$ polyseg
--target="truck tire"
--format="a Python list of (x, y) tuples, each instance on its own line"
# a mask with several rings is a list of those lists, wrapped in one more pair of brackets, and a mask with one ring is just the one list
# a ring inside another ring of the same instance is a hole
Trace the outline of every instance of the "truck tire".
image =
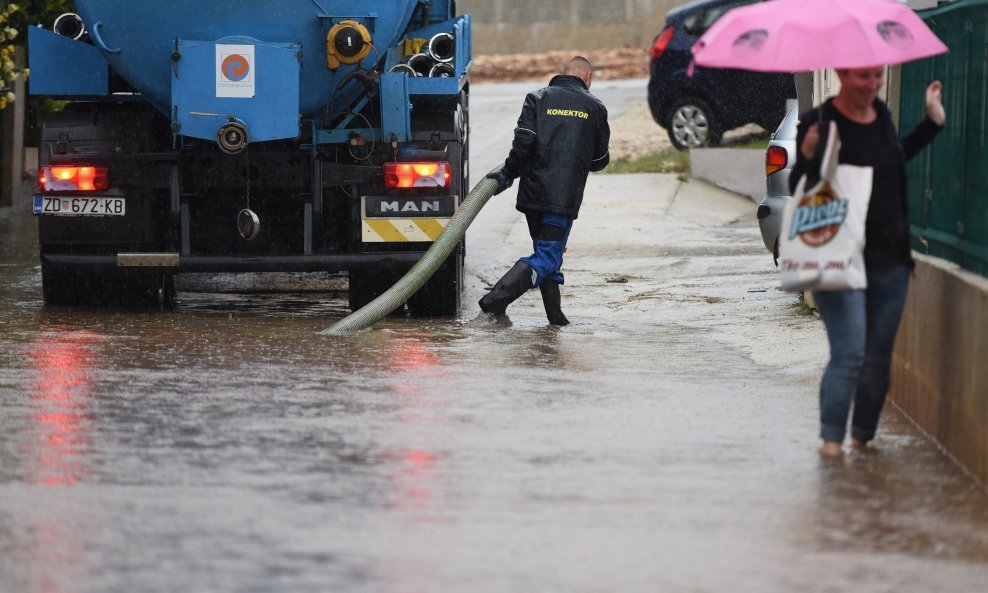
[(410, 314), (415, 317), (453, 317), (458, 313), (462, 303), (461, 299), (463, 282), (463, 270), (464, 258), (461, 250), (457, 249), (444, 263), (428, 282), (408, 300), (407, 304)]
[(348, 274), (349, 280), (348, 300), (351, 312), (355, 312), (368, 304), (386, 291), (401, 278), (401, 275), (394, 272), (382, 270), (350, 270)]
[[(465, 237), (453, 252), (424, 286), (409, 299), (407, 305), (411, 315), (417, 317), (453, 317), (459, 312), (462, 297), (465, 244)], [(453, 182), (461, 202), (468, 195), (467, 178), (466, 146), (458, 143), (450, 143), (446, 152), (451, 163), (455, 163)], [(465, 126), (461, 131), (461, 139), (466, 133)]]
[(43, 263), (42, 268), (42, 291), (44, 304), (50, 306), (71, 306), (79, 304), (80, 299), (85, 290), (78, 276), (70, 274), (51, 272)]
[(152, 271), (144, 271), (124, 274), (110, 273), (77, 273), (55, 272), (42, 265), (42, 292), (45, 305), (52, 306), (71, 306), (116, 307), (128, 309), (169, 309), (174, 306), (175, 293), (174, 274), (170, 272)]
[(110, 303), (119, 306), (132, 309), (169, 309), (173, 307), (175, 294), (174, 274), (170, 272), (154, 271), (141, 271), (132, 274), (128, 274), (120, 277), (112, 278), (110, 295), (106, 300)]

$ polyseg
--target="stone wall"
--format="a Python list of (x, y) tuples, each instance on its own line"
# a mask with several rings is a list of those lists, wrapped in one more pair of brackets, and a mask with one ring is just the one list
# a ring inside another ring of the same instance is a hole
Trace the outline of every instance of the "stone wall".
[(936, 258), (918, 255), (915, 276), (911, 284), (905, 314), (897, 340), (893, 361), (891, 399), (925, 431), (982, 481), (982, 485), (988, 483), (988, 353), (988, 279), (963, 271), (955, 264)]
[(474, 55), (495, 54), (537, 53), (554, 50), (583, 50), (640, 47), (644, 52), (663, 26), (665, 13), (672, 7), (689, 3), (685, 0), (457, 0), (457, 12), (471, 14), (473, 19)]

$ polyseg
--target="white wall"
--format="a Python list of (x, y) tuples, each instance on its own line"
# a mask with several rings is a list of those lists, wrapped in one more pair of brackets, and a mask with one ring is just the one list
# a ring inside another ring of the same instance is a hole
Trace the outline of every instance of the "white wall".
[(473, 18), (475, 55), (518, 53), (536, 53), (554, 50), (580, 50), (633, 47), (647, 48), (664, 23), (664, 14), (672, 8), (689, 2), (682, 0), (457, 0), (457, 8), (460, 13), (470, 13)]

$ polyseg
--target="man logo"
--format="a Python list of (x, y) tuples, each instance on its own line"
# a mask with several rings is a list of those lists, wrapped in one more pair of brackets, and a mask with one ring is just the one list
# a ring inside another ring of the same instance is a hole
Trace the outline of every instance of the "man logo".
[(423, 201), (419, 203), (411, 201), (407, 201), (402, 204), (398, 201), (381, 202), (380, 210), (383, 215), (390, 212), (397, 213), (407, 213), (411, 212), (418, 213), (426, 213), (433, 212), (438, 213), (440, 209), (439, 201)]
[(369, 196), (364, 199), (364, 218), (427, 218), (434, 219), (451, 217), (455, 213), (456, 205), (456, 196), (387, 197), (383, 196)]

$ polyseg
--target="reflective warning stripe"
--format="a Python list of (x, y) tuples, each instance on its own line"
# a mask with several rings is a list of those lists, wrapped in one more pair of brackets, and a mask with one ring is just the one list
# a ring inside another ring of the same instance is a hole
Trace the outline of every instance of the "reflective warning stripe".
[(406, 218), (402, 219), (366, 219), (362, 221), (362, 242), (432, 242), (436, 240), (448, 223), (449, 219), (433, 219)]
[(444, 229), (448, 219), (442, 219), (442, 221), (435, 219), (412, 219), (415, 224), (433, 241), (437, 239)]
[(378, 219), (380, 220), (363, 220), (363, 242), (403, 242), (408, 240), (390, 220)]

